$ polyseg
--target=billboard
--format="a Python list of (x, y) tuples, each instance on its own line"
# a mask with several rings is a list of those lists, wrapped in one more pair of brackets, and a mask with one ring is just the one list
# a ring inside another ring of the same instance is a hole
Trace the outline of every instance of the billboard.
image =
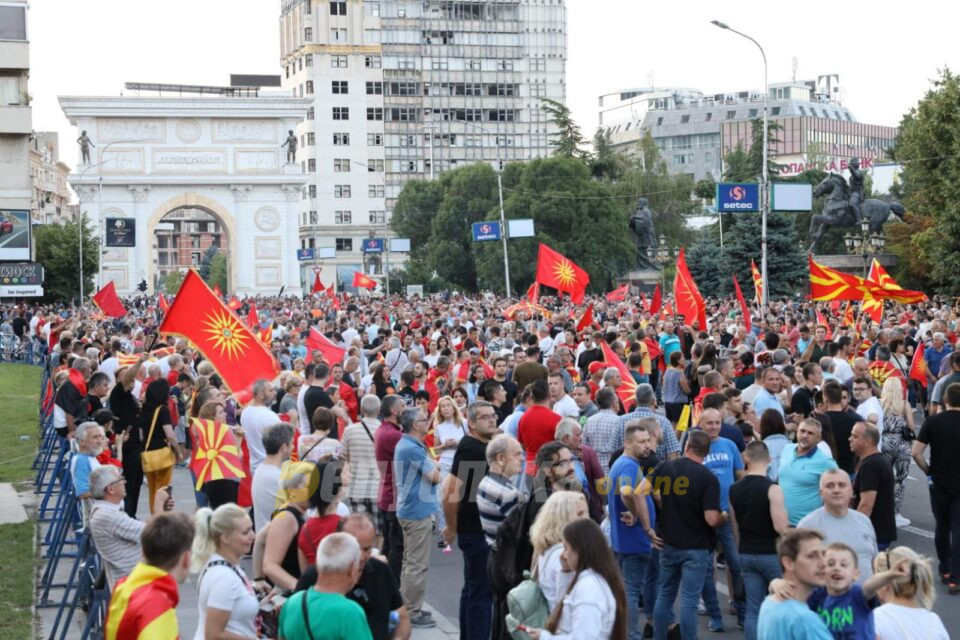
[(385, 241), (383, 238), (365, 238), (362, 243), (362, 253), (383, 253), (384, 249)]
[(405, 253), (409, 253), (411, 249), (410, 240), (407, 238), (395, 238), (390, 240), (389, 245), (389, 250), (392, 252)]
[(312, 248), (297, 249), (297, 257), (298, 261), (314, 260), (314, 249)]
[(513, 219), (507, 221), (509, 238), (515, 239), (520, 238), (534, 237), (534, 223), (533, 219)]
[(43, 296), (43, 267), (38, 263), (17, 263), (15, 264), (0, 264), (0, 297), (34, 297)]
[(105, 229), (106, 231), (105, 246), (110, 247), (135, 247), (135, 231), (136, 229), (135, 218), (111, 218), (105, 218)]
[(812, 185), (808, 184), (776, 183), (772, 184), (771, 199), (771, 210), (776, 211), (793, 211), (802, 212), (811, 211), (813, 206)]
[(501, 228), (499, 222), (479, 222), (472, 224), (472, 237), (474, 242), (495, 241), (501, 239)]
[(716, 193), (717, 211), (722, 212), (760, 212), (760, 194), (759, 185), (755, 183), (716, 183)]
[(30, 260), (31, 232), (29, 210), (0, 209), (0, 261), (23, 261)]

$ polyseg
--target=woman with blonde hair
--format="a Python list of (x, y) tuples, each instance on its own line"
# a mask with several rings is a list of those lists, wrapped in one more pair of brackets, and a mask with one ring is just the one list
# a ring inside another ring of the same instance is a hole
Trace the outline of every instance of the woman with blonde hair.
[(245, 510), (230, 502), (214, 510), (204, 507), (195, 513), (195, 535), (192, 546), (191, 571), (199, 574), (197, 583), (199, 618), (195, 640), (216, 639), (257, 638), (257, 617), (259, 613), (259, 602), (253, 586), (240, 565), (241, 559), (249, 552), (255, 536), (252, 521)]
[(900, 378), (890, 377), (883, 384), (880, 400), (883, 416), (881, 451), (889, 459), (893, 469), (895, 481), (895, 510), (897, 527), (911, 524), (908, 519), (900, 515), (905, 489), (905, 484), (911, 465), (911, 444), (915, 437), (915, 427), (912, 409), (905, 399), (902, 385)]
[(907, 546), (899, 546), (887, 551), (880, 551), (874, 559), (874, 573), (887, 571), (905, 562), (908, 566), (905, 577), (884, 586), (877, 591), (877, 597), (884, 604), (873, 610), (875, 632), (877, 640), (947, 640), (949, 635), (941, 620), (932, 610), (936, 595), (933, 570), (929, 559), (921, 556)]
[(537, 581), (552, 611), (566, 592), (574, 574), (563, 569), (561, 561), (564, 528), (572, 521), (590, 516), (584, 493), (571, 491), (557, 491), (551, 495), (540, 509), (530, 530), (530, 538), (533, 549), (531, 568), (532, 577)]
[(271, 585), (281, 589), (294, 590), (301, 573), (297, 544), (300, 531), (303, 526), (306, 512), (310, 506), (310, 497), (317, 488), (319, 483), (316, 465), (309, 462), (299, 462), (284, 465), (281, 482), (284, 505), (275, 512), (272, 519), (266, 528), (262, 561), (263, 576), (255, 576), (256, 581), (265, 580)]

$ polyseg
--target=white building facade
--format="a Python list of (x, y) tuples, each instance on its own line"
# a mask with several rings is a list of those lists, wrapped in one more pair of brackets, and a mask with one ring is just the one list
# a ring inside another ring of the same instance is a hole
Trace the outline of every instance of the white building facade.
[[(312, 100), (306, 119), (295, 128), (300, 144), (296, 160), (310, 179), (299, 212), (301, 249), (334, 249), (336, 257), (323, 262), (322, 282), (349, 285), (350, 274), (357, 268), (382, 278), (385, 262), (401, 263), (403, 256), (363, 255), (363, 239), (389, 237), (390, 214), (406, 180), (434, 178), (443, 171), (478, 162), (489, 162), (496, 170), (508, 162), (549, 156), (552, 125), (542, 107), (541, 97), (565, 102), (566, 9), (564, 0), (439, 1), (282, 0), (280, 21), (282, 84), (297, 96)], [(305, 261), (301, 269), (310, 276), (318, 261)]]
[[(80, 199), (80, 210), (86, 212), (103, 239), (105, 219), (125, 219), (135, 224), (135, 247), (105, 247), (97, 287), (113, 280), (120, 295), (134, 294), (138, 283), (145, 279), (150, 292), (159, 284), (160, 265), (156, 230), (165, 228), (165, 220), (182, 219), (186, 213), (200, 211), (212, 215), (219, 224), (228, 261), (228, 288), (231, 293), (276, 295), (283, 286), (288, 294), (303, 290), (296, 254), (299, 244), (298, 213), (305, 179), (296, 163), (287, 163), (283, 140), (305, 115), (308, 101), (284, 96), (237, 97), (60, 97), (61, 107), (79, 134), (84, 129), (93, 143), (89, 164), (80, 164), (69, 180)], [(199, 245), (194, 259), (199, 260)]]
[(28, 6), (26, 0), (10, 0), (2, 2), (3, 10), (0, 14), (0, 210), (30, 211), (32, 202), (33, 186), (30, 170), (30, 141), (32, 134), (32, 119), (28, 86), (29, 71)]

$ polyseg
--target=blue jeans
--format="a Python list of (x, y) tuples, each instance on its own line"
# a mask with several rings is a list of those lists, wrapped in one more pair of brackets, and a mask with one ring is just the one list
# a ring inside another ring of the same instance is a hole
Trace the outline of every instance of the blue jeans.
[(617, 558), (624, 581), (628, 612), (628, 640), (642, 640), (642, 629), (640, 628), (639, 601), (644, 592), (645, 576), (650, 559), (649, 554), (631, 553), (625, 554), (617, 553)]
[(930, 495), (932, 508), (935, 519), (935, 546), (938, 559), (938, 568), (940, 573), (944, 574), (949, 573), (951, 581), (960, 581), (960, 493), (956, 493), (940, 488), (935, 483), (930, 485)]
[[(732, 526), (729, 522), (716, 528), (717, 539), (724, 551), (727, 566), (731, 573), (733, 578), (734, 591), (742, 590), (742, 577), (738, 553), (733, 534)], [(711, 623), (716, 626), (723, 626), (722, 612), (719, 605), (715, 579), (714, 563), (711, 558), (703, 587), (702, 595)], [(738, 621), (742, 620), (745, 612), (745, 600), (734, 599), (731, 593), (731, 599), (733, 599)]]
[[(652, 548), (647, 567), (643, 587), (643, 608), (648, 620), (652, 625), (654, 617), (654, 612), (657, 595), (657, 583), (659, 574), (660, 552), (656, 548)], [(670, 623), (674, 622), (671, 617)]]
[(458, 546), (463, 553), (464, 565), (464, 580), (460, 598), (459, 615), (460, 636), (462, 640), (490, 640), (493, 598), (487, 572), (489, 549), (483, 533), (457, 533)]
[(660, 552), (660, 562), (657, 595), (654, 616), (654, 640), (666, 640), (668, 628), (671, 622), (673, 605), (679, 591), (680, 597), (680, 623), (681, 637), (685, 640), (696, 640), (698, 627), (698, 601), (702, 590), (708, 567), (712, 560), (712, 551), (705, 549), (680, 549), (667, 545)]
[(767, 594), (769, 585), (772, 580), (782, 576), (782, 570), (778, 556), (774, 554), (765, 555), (751, 554), (740, 554), (740, 562), (746, 594), (746, 611), (744, 621), (744, 640), (756, 640), (759, 609)]

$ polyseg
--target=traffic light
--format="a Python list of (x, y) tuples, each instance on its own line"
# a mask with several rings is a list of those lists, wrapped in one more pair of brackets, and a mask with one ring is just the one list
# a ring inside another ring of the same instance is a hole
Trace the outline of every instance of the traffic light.
[(148, 287), (147, 283), (145, 279), (144, 279), (140, 281), (141, 282), (137, 285), (137, 289), (141, 292), (146, 292)]

